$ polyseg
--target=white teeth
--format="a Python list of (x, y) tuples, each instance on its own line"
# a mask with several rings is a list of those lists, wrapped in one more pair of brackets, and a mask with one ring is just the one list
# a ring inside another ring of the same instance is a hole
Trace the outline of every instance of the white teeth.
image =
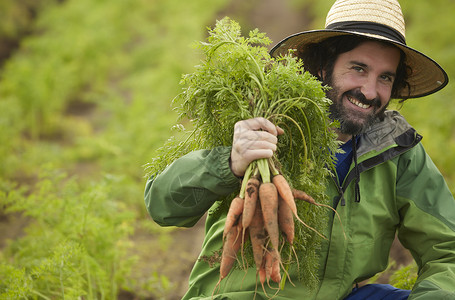
[(365, 109), (369, 108), (371, 105), (364, 104), (350, 97), (347, 97), (347, 98), (349, 101), (357, 106), (362, 108)]

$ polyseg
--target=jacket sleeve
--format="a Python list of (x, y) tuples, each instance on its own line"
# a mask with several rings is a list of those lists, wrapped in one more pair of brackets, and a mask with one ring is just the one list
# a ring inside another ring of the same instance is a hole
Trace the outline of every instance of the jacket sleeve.
[(419, 268), (418, 277), (409, 298), (413, 300), (420, 300), (455, 299), (455, 201), (443, 177), (424, 150), (420, 143), (414, 149), (410, 150), (400, 158), (398, 168), (400, 174), (397, 180), (397, 196), (401, 222), (398, 232), (398, 237), (403, 245), (410, 250)]
[(146, 207), (149, 213), (156, 223), (162, 226), (170, 226), (189, 227), (193, 226), (220, 197), (228, 195), (235, 191), (235, 189), (239, 187), (240, 181), (231, 171), (229, 165), (230, 151), (230, 147), (218, 147), (211, 150), (201, 150), (192, 152), (176, 160), (170, 165), (160, 174), (152, 177), (147, 181), (144, 195)]

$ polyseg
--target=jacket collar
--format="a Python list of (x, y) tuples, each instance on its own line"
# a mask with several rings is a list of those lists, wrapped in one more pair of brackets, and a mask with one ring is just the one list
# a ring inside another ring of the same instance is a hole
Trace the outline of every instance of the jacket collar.
[(357, 156), (359, 157), (371, 151), (380, 152), (395, 145), (404, 146), (403, 143), (407, 144), (408, 142), (403, 140), (403, 135), (413, 129), (412, 127), (399, 112), (392, 110), (385, 111), (385, 118), (381, 121), (377, 122), (367, 129), (365, 133), (360, 136), (359, 147), (357, 150)]

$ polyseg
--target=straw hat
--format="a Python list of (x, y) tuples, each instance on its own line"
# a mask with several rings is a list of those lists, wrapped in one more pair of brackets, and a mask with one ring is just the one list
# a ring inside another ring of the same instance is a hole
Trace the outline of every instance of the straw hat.
[(294, 34), (286, 38), (273, 47), (270, 53), (273, 56), (287, 55), (290, 49), (296, 49), (304, 44), (317, 43), (331, 37), (343, 35), (353, 35), (362, 36), (392, 43), (402, 50), (406, 56), (406, 63), (411, 67), (412, 71), (408, 79), (411, 88), (409, 97), (407, 89), (400, 96), (408, 98), (415, 98), (425, 96), (433, 93), (443, 88), (448, 82), (448, 77), (445, 71), (433, 60), (424, 54), (407, 46), (405, 39), (405, 24), (400, 5), (396, 0), (337, 0), (333, 5), (328, 14), (326, 20), (325, 29), (302, 32)]

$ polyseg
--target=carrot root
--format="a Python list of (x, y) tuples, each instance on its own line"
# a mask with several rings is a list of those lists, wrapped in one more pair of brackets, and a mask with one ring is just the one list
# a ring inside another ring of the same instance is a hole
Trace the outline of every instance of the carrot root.
[[(256, 283), (254, 297), (256, 298), (259, 280), (264, 293), (268, 297), (265, 284), (271, 289), (276, 290), (274, 298), (287, 280), (294, 286), (287, 269), (292, 262), (294, 255), (299, 269), (299, 259), (294, 246), (295, 228), (295, 219), (324, 239), (328, 239), (315, 229), (304, 222), (298, 215), (295, 199), (300, 199), (314, 205), (327, 207), (333, 209), (341, 222), (341, 218), (335, 210), (329, 206), (317, 203), (312, 197), (300, 190), (292, 189), (285, 178), (274, 166), (270, 166), (270, 170), (265, 173), (266, 168), (258, 163), (255, 175), (251, 167), (249, 175), (244, 178), (240, 195), (233, 199), (229, 208), (223, 233), (223, 248), (220, 269), (220, 277), (213, 291), (212, 296), (219, 290), (222, 280), (229, 275), (233, 266), (236, 261), (244, 268), (246, 277), (248, 264), (244, 256), (244, 246), (246, 238), (250, 238), (254, 261), (256, 268)], [(283, 261), (281, 256), (285, 242), (289, 243), (289, 254), (287, 260)], [(278, 288), (272, 287), (270, 281), (278, 283)], [(263, 183), (258, 176), (258, 169), (262, 170), (261, 175)], [(241, 249), (241, 262), (237, 255)], [(268, 174), (272, 176), (264, 178)]]
[(340, 223), (343, 233), (345, 239), (347, 239), (347, 237), (342, 223), (341, 218), (336, 210), (332, 206), (320, 203), (318, 203), (309, 195), (303, 191), (295, 189), (293, 189), (292, 192), (294, 196), (295, 199), (302, 200), (307, 202), (313, 205), (318, 206), (325, 207), (333, 211), (334, 213), (337, 217)]
[(248, 227), (250, 224), (253, 217), (258, 200), (258, 194), (260, 183), (260, 181), (255, 177), (251, 177), (248, 181), (246, 186), (243, 210), (243, 214), (242, 223), (243, 227)]
[(261, 183), (259, 190), (259, 197), (261, 205), (264, 221), (265, 227), (267, 231), (271, 241), (272, 245), (275, 249), (279, 249), (279, 236), (278, 213), (278, 193), (276, 188), (273, 183), (269, 182), (270, 183)]
[(224, 231), (223, 234), (223, 241), (230, 229), (238, 222), (239, 218), (242, 213), (244, 204), (244, 199), (238, 196), (237, 196), (231, 202), (229, 210), (227, 214)]

